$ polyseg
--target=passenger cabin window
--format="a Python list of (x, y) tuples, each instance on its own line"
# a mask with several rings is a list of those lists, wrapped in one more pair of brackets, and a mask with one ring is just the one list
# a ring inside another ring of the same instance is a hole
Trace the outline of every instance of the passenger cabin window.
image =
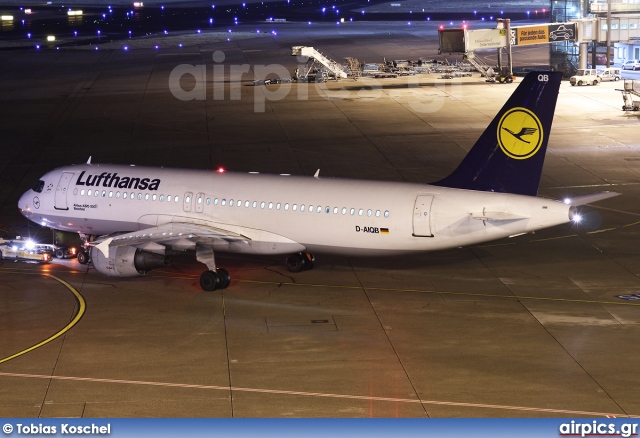
[(39, 180), (33, 187), (32, 190), (38, 193), (41, 193), (44, 187), (45, 182), (43, 180)]

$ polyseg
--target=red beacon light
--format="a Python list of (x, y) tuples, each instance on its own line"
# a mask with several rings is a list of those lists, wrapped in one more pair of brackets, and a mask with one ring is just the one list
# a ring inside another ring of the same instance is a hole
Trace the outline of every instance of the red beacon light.
[(216, 171), (218, 173), (225, 173), (226, 171), (227, 170), (223, 167), (219, 167)]

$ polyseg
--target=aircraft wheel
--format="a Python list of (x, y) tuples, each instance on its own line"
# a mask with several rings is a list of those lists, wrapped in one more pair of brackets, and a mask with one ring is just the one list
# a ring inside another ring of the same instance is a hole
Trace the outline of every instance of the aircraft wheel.
[(291, 272), (297, 273), (305, 270), (307, 263), (307, 259), (305, 255), (300, 253), (289, 256), (286, 260), (286, 265), (287, 269)]
[(230, 284), (231, 278), (229, 273), (226, 269), (222, 268), (218, 268), (217, 270), (217, 274), (219, 278), (219, 289), (226, 289)]
[(220, 287), (221, 279), (217, 272), (211, 271), (206, 271), (201, 274), (200, 279), (200, 284), (201, 288), (205, 291), (214, 291)]
[(77, 255), (77, 259), (80, 264), (85, 265), (89, 263), (89, 257), (87, 253), (85, 251), (81, 250), (82, 251), (79, 251)]
[(307, 254), (304, 254), (305, 261), (305, 265), (304, 270), (309, 270), (313, 269), (315, 262), (315, 257), (314, 255), (310, 253), (305, 253)]

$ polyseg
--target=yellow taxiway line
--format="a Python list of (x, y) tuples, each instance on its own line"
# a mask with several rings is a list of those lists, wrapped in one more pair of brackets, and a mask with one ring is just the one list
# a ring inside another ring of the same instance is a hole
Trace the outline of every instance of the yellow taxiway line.
[(36, 344), (10, 356), (0, 359), (0, 364), (11, 360), (34, 350), (58, 338), (67, 332), (80, 321), (86, 310), (86, 303), (83, 297), (73, 286), (61, 279), (51, 274), (45, 274), (45, 275), (54, 279), (64, 286), (73, 293), (78, 304), (78, 311), (74, 317), (66, 326), (56, 333), (48, 338)]

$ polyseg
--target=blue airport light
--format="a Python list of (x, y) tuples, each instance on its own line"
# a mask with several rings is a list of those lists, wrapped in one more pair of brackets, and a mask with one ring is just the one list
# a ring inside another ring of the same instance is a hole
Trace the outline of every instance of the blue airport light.
[(95, 49), (97, 52), (99, 48), (96, 46)]
[(30, 39), (31, 37), (31, 33), (27, 33), (27, 38)]
[(180, 43), (179, 42), (178, 47), (182, 48), (184, 46), (182, 45), (184, 44)]
[(308, 25), (311, 25), (311, 21), (310, 22), (309, 20)]
[(128, 49), (128, 46), (125, 46), (123, 47), (124, 51), (128, 51), (129, 47)]
[(77, 36), (78, 34), (78, 32), (76, 31), (74, 31), (74, 36)]
[(198, 28), (197, 33), (200, 34), (201, 32), (200, 28), (199, 30)]
[(101, 36), (99, 35), (101, 35), (101, 31), (99, 29), (97, 32), (97, 35)]
[(215, 9), (215, 4), (212, 4), (211, 8), (212, 6), (212, 9)]
[(36, 45), (35, 47), (38, 51), (40, 49), (40, 45)]
[(154, 47), (155, 50), (158, 50), (159, 48), (158, 44), (157, 46), (156, 44)]
[(164, 10), (164, 6), (161, 6), (161, 10)]

